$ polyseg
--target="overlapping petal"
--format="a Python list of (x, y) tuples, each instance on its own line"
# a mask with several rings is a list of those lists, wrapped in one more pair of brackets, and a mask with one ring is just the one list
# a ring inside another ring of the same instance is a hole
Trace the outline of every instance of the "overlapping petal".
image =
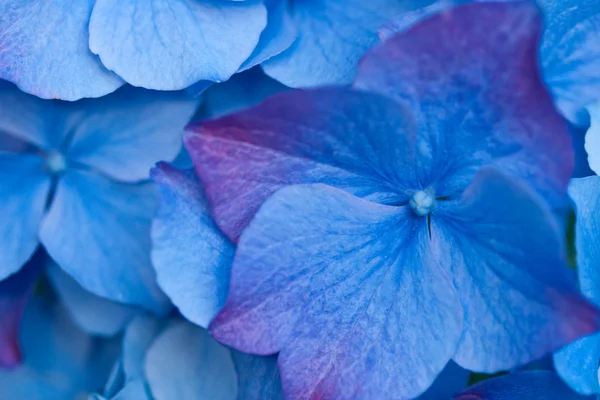
[(589, 167), (596, 173), (600, 172), (600, 102), (592, 104), (588, 108), (591, 125), (587, 131), (585, 139), (585, 149), (588, 155)]
[(230, 1), (196, 0), (157, 0), (149, 4), (144, 0), (96, 0), (89, 26), (90, 36), (89, 43), (91, 51), (98, 54), (104, 65), (132, 85), (159, 90), (176, 90), (183, 89), (201, 80), (219, 82), (229, 79), (252, 53), (267, 22), (267, 12), (261, 1), (234, 2)]
[(83, 0), (79, 1), (63, 0), (40, 1), (18, 0), (0, 2), (0, 78), (14, 82), (24, 91), (46, 99), (78, 100), (84, 97), (99, 97), (114, 91), (124, 83), (120, 78), (103, 67), (97, 58), (88, 48), (88, 23), (95, 0)]
[(160, 286), (187, 319), (205, 328), (225, 302), (229, 286), (229, 277), (234, 251), (233, 245), (218, 229), (211, 217), (203, 189), (193, 170), (179, 170), (165, 163), (160, 163), (152, 172), (153, 180), (160, 185), (161, 200), (158, 212), (153, 222), (152, 233), (153, 244), (152, 259)]
[(573, 163), (570, 137), (565, 123), (554, 108), (551, 97), (543, 85), (539, 75), (537, 52), (541, 17), (535, 5), (528, 1), (475, 3), (459, 6), (427, 19), (388, 40), (367, 54), (361, 62), (355, 84), (359, 88), (387, 95), (408, 106), (417, 119), (419, 132), (426, 142), (420, 157), (430, 159), (432, 179), (439, 182), (438, 191), (450, 195), (465, 188), (479, 167), (491, 163), (532, 185), (552, 205), (562, 205), (566, 194), (566, 184), (571, 176)]
[(132, 185), (113, 182), (93, 172), (71, 170), (60, 179), (50, 208), (41, 226), (40, 237), (42, 243), (52, 258), (86, 290), (114, 301), (136, 305), (161, 313), (169, 310), (168, 300), (158, 287), (150, 259), (151, 240), (150, 235), (151, 222), (155, 211), (157, 196), (155, 188), (149, 183)]
[[(415, 397), (426, 389), (451, 357), (461, 332), (462, 312), (456, 293), (441, 264), (440, 255), (428, 238), (426, 219), (412, 218), (410, 208), (379, 205), (325, 185), (301, 185), (282, 188), (268, 199), (240, 239), (232, 273), (230, 294), (225, 306), (211, 324), (211, 332), (219, 340), (238, 349), (258, 354), (271, 354), (278, 351), (284, 391), (291, 398), (372, 398)], [(426, 311), (429, 318), (413, 318)]]
[(275, 356), (263, 357), (232, 351), (232, 357), (234, 361), (238, 379), (238, 400), (283, 400), (283, 395), (279, 370), (277, 364), (277, 359)]

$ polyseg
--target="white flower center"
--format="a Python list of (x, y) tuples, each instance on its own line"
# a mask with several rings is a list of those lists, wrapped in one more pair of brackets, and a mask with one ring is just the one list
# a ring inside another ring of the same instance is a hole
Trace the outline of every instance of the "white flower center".
[(409, 204), (412, 209), (414, 213), (420, 216), (425, 216), (429, 214), (432, 210), (434, 206), (435, 202), (434, 197), (430, 194), (422, 190), (415, 193), (410, 200)]
[(46, 159), (46, 166), (52, 174), (59, 174), (64, 172), (67, 168), (67, 161), (65, 157), (60, 153), (56, 151), (52, 151), (47, 154)]

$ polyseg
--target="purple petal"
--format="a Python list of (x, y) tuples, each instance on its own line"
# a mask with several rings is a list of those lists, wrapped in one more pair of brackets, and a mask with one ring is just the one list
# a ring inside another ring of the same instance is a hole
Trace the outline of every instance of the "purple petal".
[[(409, 207), (395, 207), (380, 205), (324, 185), (296, 185), (281, 189), (268, 199), (240, 239), (232, 273), (230, 294), (225, 306), (211, 324), (212, 334), (219, 340), (240, 350), (257, 354), (270, 354), (280, 351), (279, 360), (284, 392), (291, 398), (377, 399), (381, 398), (416, 397), (429, 386), (453, 353), (461, 332), (462, 312), (455, 292), (441, 265), (436, 245), (429, 241), (426, 219), (414, 217)], [(428, 318), (419, 318), (425, 312)]]

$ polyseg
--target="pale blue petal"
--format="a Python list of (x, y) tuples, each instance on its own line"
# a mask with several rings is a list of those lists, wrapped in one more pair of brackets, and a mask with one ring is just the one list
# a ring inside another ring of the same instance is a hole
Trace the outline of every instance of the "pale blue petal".
[(122, 347), (123, 355), (123, 368), (125, 376), (128, 381), (139, 380), (145, 380), (144, 371), (144, 363), (148, 349), (165, 326), (165, 321), (149, 316), (137, 316), (130, 324), (127, 328), (124, 335)]
[(150, 389), (156, 400), (195, 400), (202, 399), (237, 400), (237, 378), (232, 358), (229, 350), (212, 339), (207, 331), (184, 321), (173, 324), (160, 334), (148, 351), (145, 364), (145, 371)]
[[(279, 190), (266, 201), (240, 238), (232, 272), (230, 293), (225, 306), (210, 325), (211, 333), (220, 341), (242, 351), (266, 355), (280, 351), (279, 361), (284, 391), (289, 398), (365, 399), (412, 398), (425, 391), (453, 354), (460, 335), (463, 316), (456, 292), (446, 274), (436, 244), (428, 238), (426, 219), (414, 216), (410, 208), (380, 205), (328, 186), (317, 184), (288, 186)], [(413, 318), (426, 312), (428, 318)]]
[(34, 253), (39, 244), (38, 237), (38, 232), (43, 215), (50, 187), (50, 177), (44, 169), (44, 160), (36, 155), (0, 153), (0, 207), (3, 216), (0, 221), (0, 281), (19, 270)]
[(588, 160), (590, 167), (596, 174), (600, 173), (600, 101), (588, 107), (591, 124), (587, 132), (585, 139), (585, 149), (588, 155)]
[(96, 169), (118, 180), (130, 182), (148, 179), (150, 168), (159, 160), (172, 160), (180, 150), (183, 129), (196, 110), (198, 101), (181, 92), (164, 93), (133, 88), (128, 86), (104, 98), (78, 102), (72, 112), (81, 110), (82, 114), (73, 134), (67, 154), (70, 160), (81, 163)]
[(122, 85), (122, 80), (104, 68), (98, 59), (88, 48), (88, 23), (95, 0), (53, 0), (47, 1), (9, 0), (0, 2), (0, 78), (14, 82), (24, 91), (46, 99), (77, 100), (84, 97), (100, 97), (113, 91)]
[(267, 13), (263, 4), (255, 1), (237, 2), (202, 0), (155, 0), (150, 4), (145, 0), (96, 0), (90, 23), (90, 49), (99, 56), (105, 66), (133, 85), (157, 90), (176, 90), (183, 89), (201, 80), (224, 81), (234, 74), (253, 51), (267, 22)]
[(152, 400), (149, 396), (147, 392), (146, 386), (144, 382), (139, 380), (129, 382), (124, 386), (122, 390), (117, 393), (111, 400)]
[(287, 50), (263, 63), (263, 68), (268, 75), (291, 87), (305, 87), (329, 84), (349, 84), (354, 77), (358, 61), (365, 51), (378, 41), (377, 31), (385, 23), (404, 12), (429, 5), (434, 0), (412, 0), (408, 1), (386, 0), (376, 0), (368, 2), (361, 0), (312, 0), (312, 1), (294, 1), (293, 17), (298, 30), (298, 38)]
[(560, 376), (571, 388), (579, 393), (586, 395), (596, 394), (600, 393), (600, 385), (598, 381), (598, 374), (600, 358), (600, 334), (594, 334), (577, 340), (554, 354), (554, 363), (556, 371)]
[(240, 68), (240, 70), (245, 70), (257, 65), (287, 49), (295, 40), (298, 33), (290, 12), (291, 2), (279, 0), (265, 0), (264, 2), (267, 9), (267, 25), (261, 34), (259, 42), (253, 52)]
[(280, 376), (276, 356), (259, 356), (243, 353), (236, 351), (232, 351), (232, 354), (236, 369), (238, 378), (238, 400), (283, 400), (283, 395)]
[(115, 301), (139, 306), (161, 313), (167, 312), (170, 307), (168, 300), (159, 289), (150, 259), (151, 242), (150, 237), (151, 222), (156, 206), (156, 188), (151, 184), (117, 184), (92, 172), (71, 170), (59, 180), (53, 202), (41, 225), (40, 240), (56, 263), (86, 289), (97, 295)]
[(160, 163), (152, 172), (153, 180), (159, 184), (161, 196), (160, 205), (152, 227), (152, 237), (153, 241), (152, 260), (156, 271), (159, 285), (188, 320), (205, 328), (225, 302), (229, 286), (229, 277), (234, 251), (233, 244), (221, 233), (210, 215), (205, 194), (193, 169), (181, 171), (165, 163)]
[(49, 279), (58, 295), (75, 322), (81, 330), (89, 334), (108, 337), (113, 336), (121, 332), (133, 317), (140, 312), (138, 309), (111, 301), (95, 295), (87, 291), (83, 288), (73, 279), (58, 267), (54, 262), (50, 262), (46, 269)]

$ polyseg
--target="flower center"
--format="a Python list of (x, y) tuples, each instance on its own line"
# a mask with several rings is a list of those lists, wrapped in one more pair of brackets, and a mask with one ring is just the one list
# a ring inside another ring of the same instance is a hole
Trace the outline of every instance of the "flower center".
[(52, 174), (59, 174), (64, 172), (67, 168), (67, 161), (65, 157), (60, 153), (56, 151), (52, 151), (47, 154), (46, 159), (46, 166)]
[(434, 197), (430, 194), (426, 192), (421, 190), (416, 192), (412, 197), (409, 202), (409, 204), (415, 214), (422, 216), (428, 215), (432, 210), (434, 206), (435, 202)]

